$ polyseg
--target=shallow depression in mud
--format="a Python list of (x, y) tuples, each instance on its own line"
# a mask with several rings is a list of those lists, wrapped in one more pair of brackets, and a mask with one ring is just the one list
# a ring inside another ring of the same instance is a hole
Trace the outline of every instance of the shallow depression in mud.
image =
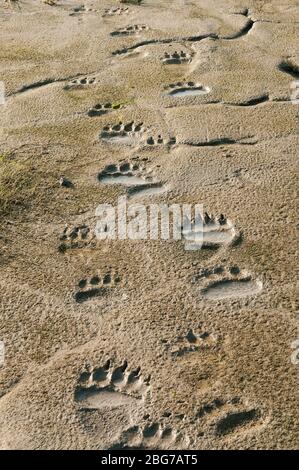
[(228, 231), (213, 231), (209, 232), (189, 232), (184, 234), (184, 237), (186, 241), (190, 241), (191, 242), (193, 241), (197, 243), (201, 242), (220, 243), (228, 243), (230, 242), (232, 237), (230, 232)]
[(94, 409), (105, 408), (116, 408), (122, 406), (126, 406), (130, 405), (134, 402), (138, 401), (138, 399), (132, 396), (130, 396), (113, 391), (105, 390), (82, 390), (77, 393), (76, 398), (78, 402), (82, 402), (86, 408)]
[(251, 296), (259, 293), (262, 289), (262, 283), (259, 281), (253, 281), (249, 279), (244, 279), (240, 280), (224, 280), (217, 282), (206, 288), (202, 290), (202, 295), (206, 298), (214, 300), (230, 298), (233, 297), (233, 298)]
[(176, 89), (170, 92), (169, 95), (172, 96), (178, 97), (195, 96), (205, 95), (205, 94), (209, 93), (210, 90), (207, 88), (202, 87), (199, 87), (195, 88), (182, 88)]
[(125, 186), (140, 185), (144, 185), (145, 183), (144, 179), (134, 175), (129, 175), (114, 174), (110, 175), (104, 175), (99, 177), (99, 181), (103, 184), (105, 185), (120, 184)]

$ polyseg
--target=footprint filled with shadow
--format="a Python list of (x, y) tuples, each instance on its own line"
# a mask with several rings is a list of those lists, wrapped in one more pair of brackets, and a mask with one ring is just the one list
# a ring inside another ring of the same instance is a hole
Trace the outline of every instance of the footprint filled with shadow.
[(119, 103), (115, 104), (109, 103), (110, 102), (102, 104), (103, 103), (98, 103), (88, 110), (87, 114), (89, 117), (93, 117), (100, 116), (107, 114), (115, 110), (122, 109), (123, 105)]
[(92, 85), (96, 83), (96, 78), (94, 77), (82, 77), (84, 78), (80, 78), (72, 80), (64, 87), (65, 90), (76, 89), (74, 88), (79, 88), (79, 89), (89, 85)]
[(70, 16), (79, 16), (86, 13), (99, 13), (100, 11), (100, 10), (88, 7), (85, 5), (81, 5), (77, 7), (75, 7), (73, 8), (70, 14)]
[(215, 435), (221, 436), (238, 431), (245, 430), (250, 427), (256, 425), (259, 421), (261, 417), (260, 411), (256, 409), (245, 410), (232, 412), (227, 413), (226, 415), (218, 420), (215, 427)]
[(176, 144), (176, 137), (163, 138), (162, 135), (152, 136), (153, 135), (146, 137), (146, 145), (154, 147), (159, 146), (171, 147), (172, 146)]
[(114, 7), (105, 9), (103, 15), (101, 16), (105, 17), (114, 16), (125, 15), (129, 13), (130, 11), (129, 7), (127, 7), (123, 6), (125, 7)]
[(196, 420), (207, 422), (214, 435), (220, 438), (236, 433), (240, 435), (250, 430), (254, 431), (263, 424), (264, 420), (262, 411), (258, 408), (248, 405), (244, 405), (243, 400), (239, 397), (234, 397), (227, 399), (218, 397), (214, 399), (202, 404), (196, 414)]
[(136, 24), (135, 25), (131, 25), (124, 28), (120, 28), (116, 30), (111, 32), (110, 35), (114, 37), (117, 36), (124, 36), (137, 35), (148, 30), (149, 29), (147, 25), (143, 24), (140, 25)]
[(96, 275), (89, 279), (81, 279), (78, 284), (78, 288), (75, 293), (74, 297), (77, 303), (82, 303), (98, 297), (102, 297), (107, 295), (109, 291), (122, 281), (116, 273), (108, 272), (103, 275)]
[(162, 64), (169, 65), (174, 64), (178, 65), (186, 63), (191, 63), (193, 55), (187, 52), (182, 51), (178, 52), (179, 51), (174, 51), (173, 53), (165, 52), (163, 57), (161, 58)]
[(91, 229), (91, 227), (85, 224), (81, 224), (79, 225), (66, 225), (63, 230), (59, 238), (60, 243), (58, 247), (59, 252), (63, 253), (69, 249), (80, 248), (92, 247), (96, 244), (96, 240), (94, 230)]

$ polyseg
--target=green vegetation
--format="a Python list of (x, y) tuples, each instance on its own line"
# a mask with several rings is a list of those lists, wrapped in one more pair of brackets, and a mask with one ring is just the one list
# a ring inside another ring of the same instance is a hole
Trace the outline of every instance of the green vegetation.
[(8, 154), (2, 154), (0, 157), (0, 212), (1, 216), (10, 214), (19, 207), (26, 207), (28, 202), (35, 192), (35, 186), (36, 184), (34, 172), (32, 170), (32, 166), (27, 162), (19, 162), (15, 160)]
[(114, 110), (120, 109), (131, 102), (133, 101), (118, 101), (120, 102), (116, 102), (112, 103), (112, 109), (116, 109)]

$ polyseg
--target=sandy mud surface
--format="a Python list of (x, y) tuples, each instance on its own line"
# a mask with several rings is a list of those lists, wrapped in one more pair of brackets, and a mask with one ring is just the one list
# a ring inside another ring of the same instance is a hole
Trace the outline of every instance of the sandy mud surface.
[[(109, 0), (0, 1), (0, 266), (1, 270), (0, 357), (0, 449), (295, 449), (299, 443), (298, 388), (299, 358), (297, 245), (299, 65), (299, 3), (295, 0), (145, 0), (141, 2)], [(99, 239), (96, 229), (98, 205), (107, 203), (115, 207), (124, 195), (128, 204), (200, 204), (203, 208), (203, 224), (193, 237), (195, 220), (181, 230), (181, 239)]]

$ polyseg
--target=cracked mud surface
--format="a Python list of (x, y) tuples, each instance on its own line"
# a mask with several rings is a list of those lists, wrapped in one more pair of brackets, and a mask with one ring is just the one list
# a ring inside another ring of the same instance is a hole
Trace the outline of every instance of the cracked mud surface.
[[(40, 0), (0, 1), (0, 26), (1, 30), (0, 77), (5, 86), (5, 104), (0, 99), (0, 281), (1, 291), (0, 340), (5, 343), (5, 362), (0, 367), (0, 449), (298, 449), (298, 310), (296, 302), (297, 203), (298, 107), (294, 102), (299, 76), (299, 9), (297, 0), (271, 1), (144, 0), (138, 4), (123, 4), (116, 0), (58, 1), (51, 6)], [(123, 196), (142, 204), (203, 204), (203, 222), (194, 239), (190, 226), (181, 228), (181, 240), (97, 240), (95, 210), (100, 203), (115, 204)]]

